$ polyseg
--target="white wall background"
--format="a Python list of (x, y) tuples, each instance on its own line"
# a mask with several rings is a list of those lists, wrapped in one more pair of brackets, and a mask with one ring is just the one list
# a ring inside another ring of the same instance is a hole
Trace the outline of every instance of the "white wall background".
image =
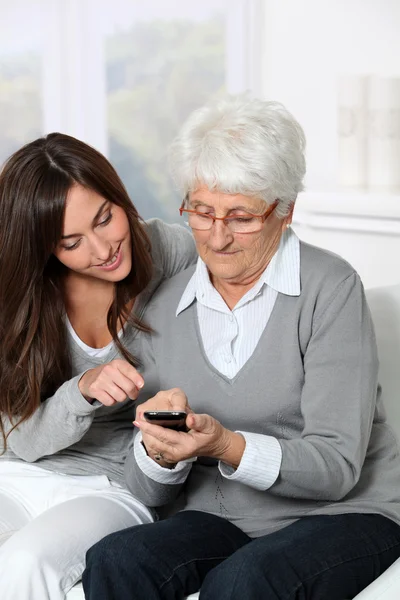
[[(340, 166), (338, 162), (338, 80), (343, 75), (355, 76), (394, 77), (400, 84), (400, 0), (266, 0), (263, 4), (263, 95), (283, 102), (299, 120), (306, 132), (308, 169), (305, 192), (298, 199), (294, 227), (300, 236), (311, 243), (325, 247), (344, 256), (356, 267), (368, 287), (400, 282), (400, 191), (398, 186), (380, 185), (368, 185), (340, 186)], [(400, 173), (400, 91), (393, 102), (396, 107), (397, 138), (387, 159), (396, 173)], [(371, 158), (368, 169), (372, 173), (375, 164)]]

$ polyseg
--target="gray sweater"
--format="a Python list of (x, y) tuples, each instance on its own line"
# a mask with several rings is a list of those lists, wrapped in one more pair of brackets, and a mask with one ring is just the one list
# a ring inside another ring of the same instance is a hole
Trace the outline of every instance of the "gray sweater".
[(361, 281), (350, 265), (341, 258), (301, 242), (301, 295), (296, 297), (279, 294), (269, 321), (252, 356), (231, 381), (222, 375), (206, 359), (199, 333), (195, 302), (176, 317), (175, 312), (181, 296), (193, 272), (191, 268), (165, 283), (150, 302), (145, 316), (152, 324), (155, 334), (143, 336), (141, 354), (147, 365), (145, 372), (147, 393), (177, 386), (184, 390), (194, 411), (211, 414), (230, 430), (247, 431), (277, 437), (282, 449), (282, 461), (279, 477), (268, 490), (262, 491), (222, 476), (215, 460), (199, 458), (192, 465), (185, 482), (175, 485), (156, 482), (144, 474), (137, 465), (133, 450), (129, 453), (126, 464), (127, 483), (133, 494), (149, 506), (167, 505), (167, 514), (180, 508), (206, 511), (227, 518), (251, 536), (256, 537), (279, 529), (303, 516), (356, 512), (377, 513), (387, 516), (400, 524), (400, 462), (397, 441), (385, 418), (380, 389), (377, 383), (378, 362), (373, 328)]
[[(136, 403), (130, 400), (107, 408), (99, 403), (89, 404), (79, 391), (78, 382), (84, 372), (119, 357), (117, 350), (114, 346), (108, 354), (100, 359), (88, 356), (70, 337), (70, 346), (73, 374), (73, 378), (62, 385), (53, 396), (45, 400), (31, 418), (12, 432), (8, 438), (7, 451), (0, 459), (34, 462), (42, 468), (67, 474), (80, 475), (92, 475), (103, 474), (124, 486), (123, 467), (132, 434)], [(167, 225), (157, 219), (150, 219), (146, 225), (151, 242), (154, 267), (152, 280), (135, 302), (136, 315), (142, 317), (149, 299), (163, 280), (174, 275), (196, 261), (197, 255), (193, 239), (189, 231), (177, 225)], [(139, 340), (141, 334), (128, 325), (122, 340), (132, 354), (140, 357)], [(11, 426), (3, 416), (7, 430)]]

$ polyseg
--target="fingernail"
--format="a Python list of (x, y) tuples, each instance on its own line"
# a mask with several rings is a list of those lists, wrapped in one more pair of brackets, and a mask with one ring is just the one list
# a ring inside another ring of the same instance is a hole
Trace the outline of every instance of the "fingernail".
[(141, 381), (137, 383), (137, 386), (139, 389), (143, 388), (144, 384), (144, 381)]
[(137, 421), (133, 421), (133, 423), (136, 427), (140, 428), (140, 425)]

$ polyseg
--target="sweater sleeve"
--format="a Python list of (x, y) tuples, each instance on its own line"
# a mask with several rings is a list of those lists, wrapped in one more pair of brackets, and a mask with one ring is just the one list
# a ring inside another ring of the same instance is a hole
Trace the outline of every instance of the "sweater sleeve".
[(148, 223), (150, 226), (153, 259), (155, 264), (160, 266), (164, 279), (168, 279), (193, 264), (197, 259), (198, 255), (192, 234), (189, 230), (177, 224), (167, 224), (158, 219), (151, 219)]
[[(21, 424), (12, 431), (7, 439), (7, 448), (20, 458), (28, 462), (33, 462), (45, 456), (51, 455), (79, 441), (91, 426), (96, 409), (103, 405), (99, 403), (91, 404), (80, 394), (78, 383), (83, 374), (79, 375), (64, 383), (53, 396), (46, 399), (29, 419)], [(6, 433), (12, 428), (13, 424), (3, 416), (2, 420)]]
[(324, 307), (317, 310), (314, 316), (312, 333), (304, 357), (304, 383), (301, 396), (301, 410), (304, 421), (302, 433), (298, 438), (289, 440), (279, 439), (282, 450), (282, 461), (278, 480), (267, 492), (286, 497), (334, 501), (342, 499), (358, 482), (369, 442), (376, 403), (378, 367), (377, 349), (371, 316), (366, 301), (362, 284), (357, 274), (353, 273), (340, 284)]
[[(191, 461), (181, 461), (174, 470), (167, 469), (153, 463), (147, 455), (141, 442), (141, 436), (139, 431), (135, 435), (133, 446), (131, 451), (128, 455), (125, 464), (125, 477), (128, 487), (132, 494), (144, 504), (150, 507), (158, 507), (172, 503), (179, 495), (191, 469)], [(146, 464), (147, 460), (152, 462), (151, 469)]]

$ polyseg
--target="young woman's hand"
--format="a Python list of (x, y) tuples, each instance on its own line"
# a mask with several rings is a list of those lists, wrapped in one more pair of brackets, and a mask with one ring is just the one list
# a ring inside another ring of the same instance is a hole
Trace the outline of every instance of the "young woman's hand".
[(107, 407), (119, 402), (124, 402), (127, 398), (136, 399), (140, 390), (144, 384), (144, 380), (137, 370), (125, 360), (121, 359), (115, 359), (115, 360), (87, 371), (81, 378), (78, 384), (79, 389), (81, 393), (90, 403), (94, 398)]
[(191, 412), (187, 397), (181, 389), (177, 388), (173, 388), (168, 390), (160, 391), (153, 397), (138, 406), (137, 412), (143, 413), (146, 411), (183, 411), (187, 413)]

